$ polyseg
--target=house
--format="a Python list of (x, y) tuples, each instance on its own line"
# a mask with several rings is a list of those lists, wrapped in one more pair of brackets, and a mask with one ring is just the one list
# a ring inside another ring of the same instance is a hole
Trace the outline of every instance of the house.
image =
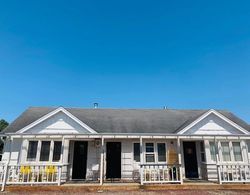
[(249, 144), (250, 136), (250, 128), (248, 124), (230, 112), (221, 110), (185, 110), (163, 109), (95, 109), (39, 107), (30, 107), (6, 128), (1, 136), (4, 137), (5, 143), (4, 151), (0, 169), (0, 181), (3, 187), (7, 184), (60, 184), (65, 182), (78, 180), (99, 183), (118, 181), (138, 182), (142, 185), (148, 183), (182, 183), (188, 180), (203, 180), (220, 183), (241, 182), (250, 182), (250, 166), (249, 162), (250, 156)]

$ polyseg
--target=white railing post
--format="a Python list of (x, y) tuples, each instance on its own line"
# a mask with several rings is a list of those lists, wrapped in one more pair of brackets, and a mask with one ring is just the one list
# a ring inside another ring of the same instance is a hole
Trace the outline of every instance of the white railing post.
[(221, 184), (222, 184), (221, 177), (220, 165), (218, 164), (217, 165), (218, 178), (218, 183)]
[(61, 179), (62, 169), (62, 165), (59, 165), (58, 168), (58, 186), (62, 185), (61, 184)]
[[(142, 137), (140, 137), (140, 185), (143, 185), (143, 177), (144, 173), (143, 158), (143, 146)], [(146, 180), (146, 175), (145, 178)]]
[(1, 191), (3, 192), (4, 191), (7, 179), (8, 169), (8, 164), (6, 164), (4, 170), (4, 174), (2, 184)]

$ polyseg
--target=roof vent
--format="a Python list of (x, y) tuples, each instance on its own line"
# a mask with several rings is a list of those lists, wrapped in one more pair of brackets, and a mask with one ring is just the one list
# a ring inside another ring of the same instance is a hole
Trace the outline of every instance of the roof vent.
[(99, 105), (98, 103), (94, 103), (94, 109), (97, 109)]
[(163, 106), (164, 111), (165, 110), (168, 109), (167, 106)]

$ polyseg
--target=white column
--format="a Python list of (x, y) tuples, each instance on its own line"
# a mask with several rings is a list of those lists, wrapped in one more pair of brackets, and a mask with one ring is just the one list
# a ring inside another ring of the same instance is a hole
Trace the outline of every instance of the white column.
[(214, 137), (215, 150), (216, 154), (216, 164), (217, 168), (218, 182), (220, 184), (222, 184), (221, 179), (221, 174), (219, 164), (219, 150), (218, 143), (216, 139), (216, 137)]
[(104, 149), (105, 151), (104, 144), (104, 139), (102, 136), (101, 141), (101, 150), (100, 165), (100, 185), (103, 185), (103, 180), (104, 176), (103, 178), (104, 172)]
[(179, 170), (180, 172), (180, 181), (182, 185), (183, 183), (183, 177), (182, 166), (181, 151), (181, 146), (180, 139), (178, 136), (177, 140), (177, 144), (178, 156), (178, 163), (180, 166)]
[(27, 139), (23, 139), (23, 140), (20, 152), (20, 156), (19, 163), (25, 163), (25, 162), (27, 158), (28, 144), (28, 140)]
[(143, 141), (141, 136), (140, 138), (140, 184), (143, 185), (143, 175), (144, 171), (143, 170), (143, 165), (142, 167), (143, 163), (143, 158), (144, 160), (143, 156), (144, 158), (143, 153)]
[(69, 144), (70, 140), (69, 139), (65, 139), (63, 136), (62, 140), (62, 144), (61, 153), (60, 162), (61, 162), (60, 164), (62, 165), (61, 172), (65, 174), (62, 175), (66, 177), (62, 177), (65, 178), (66, 181), (68, 176), (69, 176), (69, 172), (70, 168), (69, 169), (68, 162), (69, 148)]

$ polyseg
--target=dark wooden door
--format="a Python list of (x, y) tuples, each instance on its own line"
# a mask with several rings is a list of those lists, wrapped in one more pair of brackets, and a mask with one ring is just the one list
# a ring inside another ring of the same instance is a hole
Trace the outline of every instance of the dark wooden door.
[(106, 178), (121, 178), (121, 143), (119, 142), (107, 142), (107, 146), (106, 161), (107, 164), (106, 169)]
[(73, 179), (86, 179), (86, 175), (87, 159), (87, 154), (88, 142), (82, 141), (75, 141), (74, 146), (73, 166), (72, 180)]
[(198, 170), (197, 159), (196, 150), (196, 146), (195, 142), (183, 142), (184, 156), (185, 170), (185, 174), (186, 178), (198, 178)]

